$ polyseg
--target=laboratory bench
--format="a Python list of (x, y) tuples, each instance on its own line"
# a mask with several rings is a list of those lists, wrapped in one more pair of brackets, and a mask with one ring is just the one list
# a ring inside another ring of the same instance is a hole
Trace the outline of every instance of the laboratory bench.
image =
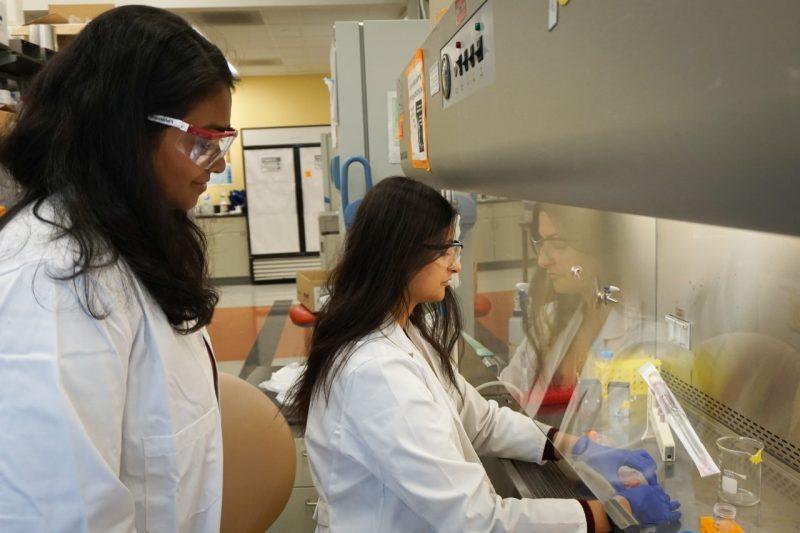
[[(532, 498), (594, 498), (593, 494), (566, 461), (553, 461), (542, 465), (510, 459), (481, 458), (486, 470), (499, 495), (503, 497)], [(762, 486), (760, 503), (750, 507), (737, 506), (737, 521), (746, 533), (786, 533), (800, 531), (800, 475), (765, 452), (762, 464)], [(652, 531), (668, 533), (688, 531), (700, 532), (699, 517), (712, 516), (713, 505), (720, 501), (717, 496), (718, 476), (701, 478), (691, 460), (676, 437), (676, 461), (665, 468), (662, 462), (657, 475), (660, 484), (671, 497), (680, 501), (682, 517), (680, 522), (647, 529), (639, 529), (635, 524), (621, 529), (625, 531)], [(298, 425), (288, 417), (296, 442), (298, 471), (294, 490), (286, 511), (269, 531), (313, 531), (313, 514), (316, 492), (310, 480), (302, 433)], [(696, 432), (713, 457), (717, 455), (715, 442), (718, 437), (735, 434), (723, 425), (701, 412), (690, 404), (683, 402), (683, 406)], [(473, 351), (468, 349), (463, 357), (459, 369), (466, 379), (475, 386), (496, 380), (496, 376)], [(511, 395), (497, 387), (489, 387), (482, 391), (485, 397), (496, 401), (501, 405), (519, 410), (519, 406)], [(280, 368), (271, 361), (264, 361), (265, 366), (254, 369), (246, 380), (255, 385), (263, 381)], [(631, 519), (615, 501), (605, 507), (610, 515), (622, 524)], [(553, 410), (540, 416), (540, 421), (557, 427), (563, 412)], [(655, 441), (648, 440), (642, 446), (654, 457), (659, 457)], [(274, 394), (266, 393), (273, 401)]]
[[(759, 532), (777, 533), (800, 532), (800, 474), (768, 454), (763, 453), (761, 501), (752, 507), (737, 506), (737, 522), (746, 533)], [(484, 460), (490, 478), (501, 496), (531, 498), (574, 498), (593, 499), (593, 494), (566, 461), (549, 462), (543, 465), (508, 459)], [(700, 531), (700, 517), (711, 516), (714, 504), (722, 501), (717, 495), (719, 479), (716, 475), (702, 478), (675, 435), (676, 459), (674, 463), (657, 462), (661, 465), (657, 474), (659, 482), (672, 499), (680, 500), (682, 517), (680, 522), (641, 531), (665, 532)], [(713, 458), (717, 457), (716, 438), (736, 433), (684, 401), (682, 405), (696, 432)], [(461, 373), (475, 386), (496, 380), (496, 376), (473, 351), (467, 349), (460, 366)], [(484, 396), (516, 410), (521, 410), (511, 395), (496, 386), (483, 389)], [(537, 417), (541, 422), (558, 427), (563, 412), (556, 410)], [(612, 518), (619, 516), (621, 524), (630, 517), (625, 512), (620, 517), (621, 508), (614, 502), (614, 508), (606, 507)], [(654, 458), (659, 455), (656, 443), (652, 438), (642, 445)], [(624, 531), (639, 531), (635, 525)]]
[(214, 219), (230, 217), (243, 217), (247, 216), (245, 212), (228, 212), (224, 213), (204, 214), (199, 214), (195, 215), (195, 219)]

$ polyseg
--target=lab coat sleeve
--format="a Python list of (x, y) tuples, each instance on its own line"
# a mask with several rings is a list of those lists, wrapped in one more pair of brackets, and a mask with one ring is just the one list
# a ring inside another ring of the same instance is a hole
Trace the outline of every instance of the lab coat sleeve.
[(460, 403), (459, 413), (462, 423), (477, 453), (482, 456), (501, 457), (541, 463), (547, 440), (546, 435), (550, 427), (542, 423), (536, 422), (530, 418), (507, 407), (501, 407), (493, 400), (487, 400), (470, 384), (460, 374), (456, 373), (457, 385), (462, 394), (455, 400)]
[(5, 533), (41, 531), (56, 532), (121, 532), (134, 530), (134, 498), (119, 479), (123, 418), (129, 357), (135, 328), (125, 302), (114, 299), (124, 291), (122, 285), (111, 288), (94, 279), (91, 291), (109, 313), (104, 320), (93, 319), (81, 306), (78, 295), (83, 293), (85, 279), (58, 282), (50, 277), (46, 265), (22, 265), (16, 271), (0, 273), (0, 426), (0, 519), (0, 529)]
[(345, 428), (363, 447), (371, 460), (365, 465), (387, 488), (430, 525), (432, 532), (505, 532), (509, 531), (586, 532), (586, 519), (580, 504), (575, 500), (540, 499), (536, 500), (502, 499), (493, 492), (482, 465), (466, 460), (453, 437), (452, 424), (456, 423), (450, 411), (436, 402), (414, 361), (405, 354), (397, 356), (379, 354), (353, 370), (347, 381)]

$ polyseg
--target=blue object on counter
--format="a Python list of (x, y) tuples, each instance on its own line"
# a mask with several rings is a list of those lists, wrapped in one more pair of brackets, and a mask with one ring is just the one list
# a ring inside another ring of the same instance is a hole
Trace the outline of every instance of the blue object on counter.
[(358, 199), (351, 203), (349, 201), (349, 172), (350, 166), (354, 163), (359, 163), (364, 167), (365, 195), (372, 187), (372, 183), (371, 168), (369, 162), (363, 157), (355, 156), (348, 159), (343, 166), (341, 181), (342, 202), (344, 213), (345, 228), (349, 229), (355, 217), (358, 207), (363, 199)]
[(246, 192), (243, 190), (232, 190), (229, 194), (230, 205), (232, 209), (238, 206), (244, 206), (246, 203)]

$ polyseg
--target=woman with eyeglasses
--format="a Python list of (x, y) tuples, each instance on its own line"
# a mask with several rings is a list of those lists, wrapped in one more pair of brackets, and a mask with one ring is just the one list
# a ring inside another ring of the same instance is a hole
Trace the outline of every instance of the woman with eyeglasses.
[[(461, 316), (449, 283), (460, 270), (460, 243), (455, 240), (456, 211), (441, 195), (428, 186), (404, 177), (381, 180), (365, 197), (348, 232), (344, 252), (329, 281), (330, 299), (318, 317), (305, 370), (293, 391), (292, 412), (305, 425), (305, 441), (315, 486), (321, 495), (316, 513), (317, 531), (427, 531), (456, 532), (547, 531), (558, 532), (609, 531), (609, 521), (598, 501), (503, 499), (496, 494), (478, 456), (506, 457), (538, 462), (558, 457), (551, 441), (531, 418), (486, 400), (457, 373)], [(648, 486), (619, 499), (625, 505), (660, 507), (663, 490)], [(577, 440), (567, 435), (562, 438), (565, 445), (575, 445)]]
[(151, 7), (131, 6), (110, 10), (91, 21), (72, 43), (50, 60), (25, 91), (23, 105), (13, 129), (0, 141), (0, 162), (10, 174), (20, 197), (0, 223), (0, 529), (4, 532), (59, 531), (219, 531), (221, 508), (222, 457), (216, 369), (206, 329), (218, 298), (207, 277), (204, 236), (187, 213), (205, 189), (211, 173), (224, 169), (223, 157), (237, 134), (230, 126), (232, 76), (223, 54), (177, 15)]
[(620, 232), (613, 215), (586, 209), (539, 203), (534, 208), (530, 242), (536, 265), (530, 284), (529, 298), (524, 308), (525, 337), (508, 365), (500, 374), (501, 380), (512, 385), (515, 392), (522, 395), (520, 402), (534, 416), (541, 405), (565, 404), (571, 396), (590, 354), (605, 352), (609, 354), (638, 346), (647, 341), (641, 313), (635, 308), (624, 303), (616, 305), (597, 305), (597, 292), (601, 286), (612, 284), (620, 273), (617, 236)]

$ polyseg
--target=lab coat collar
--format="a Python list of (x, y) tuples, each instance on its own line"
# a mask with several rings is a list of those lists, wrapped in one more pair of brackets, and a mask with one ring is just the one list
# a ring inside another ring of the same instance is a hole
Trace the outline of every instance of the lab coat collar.
[[(419, 348), (414, 344), (410, 337), (413, 333), (407, 334), (399, 324), (395, 320), (387, 321), (378, 332), (379, 336), (384, 337), (399, 348), (413, 356), (419, 352)], [(416, 330), (415, 326), (409, 322), (406, 328), (411, 332)]]

